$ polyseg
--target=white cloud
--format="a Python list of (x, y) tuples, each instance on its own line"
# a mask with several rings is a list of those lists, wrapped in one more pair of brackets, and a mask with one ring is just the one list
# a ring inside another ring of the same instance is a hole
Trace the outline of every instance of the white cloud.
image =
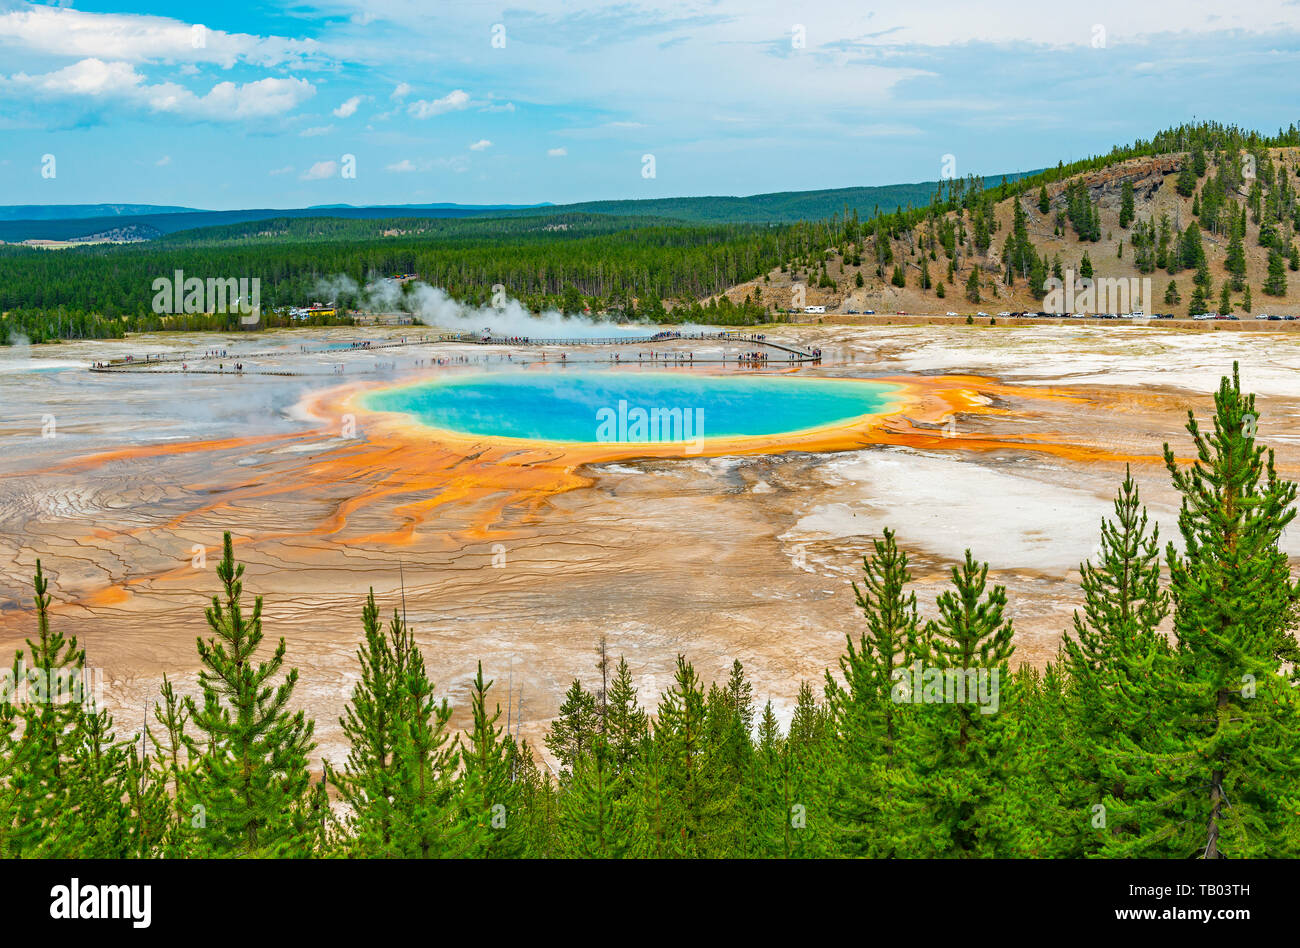
[(42, 99), (88, 99), (105, 103), (117, 103), (198, 120), (230, 121), (279, 115), (296, 107), (315, 93), (315, 86), (303, 79), (267, 78), (247, 83), (221, 82), (201, 96), (178, 84), (170, 82), (151, 84), (127, 62), (103, 62), (92, 57), (49, 73), (32, 76), (22, 73), (0, 78), (0, 91), (11, 90)]
[(359, 95), (350, 98), (333, 110), (333, 116), (340, 118), (346, 118), (355, 114), (364, 97)]
[(0, 44), (67, 58), (109, 58), (135, 63), (158, 62), (212, 62), (227, 68), (240, 61), (256, 66), (305, 65), (323, 52), (317, 41), (224, 32), (162, 16), (85, 12), (71, 9), (29, 5), (22, 9), (0, 13)]
[(154, 164), (159, 167), (163, 167), (169, 165), (172, 160), (170, 155), (165, 155), (158, 159)]
[(451, 111), (462, 110), (468, 107), (471, 101), (469, 94), (462, 90), (458, 89), (441, 98), (433, 100), (418, 100), (408, 105), (408, 113), (419, 120), (439, 115)]
[(292, 173), (294, 169), (292, 165), (282, 167), (271, 170), (268, 174), (271, 176), (277, 176)]
[(391, 173), (403, 173), (420, 172), (425, 173), (442, 170), (446, 170), (461, 174), (469, 168), (468, 160), (463, 154), (445, 158), (420, 158), (415, 161), (404, 159), (386, 166), (385, 170)]
[(300, 137), (318, 137), (327, 134), (333, 130), (335, 126), (331, 125), (319, 126), (311, 127), (303, 129), (300, 133)]
[(482, 139), (473, 143), (468, 146), (471, 151), (482, 151), (492, 146), (492, 142), (486, 139)]
[(516, 110), (513, 102), (508, 102), (501, 104), (495, 104), (487, 105), (478, 111), (486, 113), (501, 112), (507, 112), (512, 113)]
[(562, 157), (567, 156), (568, 153), (566, 148), (562, 147), (548, 149), (547, 155), (551, 157)]
[(412, 87), (406, 81), (401, 81), (395, 87), (390, 97), (391, 99), (399, 101), (403, 99), (411, 93)]
[(300, 175), (300, 179), (305, 181), (326, 179), (332, 177), (337, 173), (338, 167), (337, 161), (329, 160), (315, 162), (310, 168)]

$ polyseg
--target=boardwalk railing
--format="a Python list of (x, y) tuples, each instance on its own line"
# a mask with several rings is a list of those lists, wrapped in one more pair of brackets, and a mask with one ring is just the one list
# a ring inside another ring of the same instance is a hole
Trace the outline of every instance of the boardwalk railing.
[[(212, 362), (233, 363), (259, 358), (281, 358), (303, 355), (339, 354), (438, 343), (452, 343), (486, 345), (581, 346), (650, 345), (658, 343), (688, 341), (715, 341), (752, 344), (781, 350), (792, 355), (791, 362), (817, 361), (821, 358), (818, 352), (768, 340), (764, 334), (731, 332), (697, 333), (661, 332), (646, 336), (625, 335), (610, 337), (544, 338), (528, 336), (498, 336), (479, 333), (441, 333), (396, 341), (343, 346), (339, 345), (248, 353), (163, 355), (141, 359), (125, 358), (97, 364), (90, 370), (103, 372), (145, 370), (164, 364)], [(286, 371), (263, 370), (258, 374), (299, 374)]]
[(475, 333), (442, 334), (438, 341), (470, 343), (485, 345), (553, 345), (574, 346), (597, 345), (647, 345), (665, 342), (692, 341), (714, 341), (751, 343), (781, 350), (796, 356), (792, 361), (814, 361), (820, 357), (815, 352), (767, 340), (764, 334), (752, 333), (660, 333), (649, 336), (586, 337), (554, 338), (523, 336), (500, 336)]

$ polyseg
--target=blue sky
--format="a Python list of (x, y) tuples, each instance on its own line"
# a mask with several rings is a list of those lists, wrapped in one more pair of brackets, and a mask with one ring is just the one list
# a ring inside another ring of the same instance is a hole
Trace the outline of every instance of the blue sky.
[[(887, 2), (776, 3), (760, 0), (597, 4), (584, 0), (521, 0), (507, 5), (479, 0), (330, 0), (326, 2), (34, 3), (0, 0), (0, 204), (145, 203), (225, 208), (345, 203), (525, 203), (794, 190), (933, 180), (950, 154), (959, 174), (1024, 170), (1095, 153), (1197, 116), (1271, 130), (1300, 119), (1300, 0), (1150, 2), (1099, 0), (1062, 9), (1029, 0)], [(654, 178), (643, 175), (643, 156), (654, 155)]]

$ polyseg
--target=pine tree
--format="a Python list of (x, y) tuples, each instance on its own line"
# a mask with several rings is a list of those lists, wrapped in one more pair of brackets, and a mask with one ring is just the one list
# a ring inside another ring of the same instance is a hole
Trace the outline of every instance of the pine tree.
[(669, 782), (671, 803), (666, 824), (668, 831), (679, 835), (684, 853), (698, 855), (707, 848), (708, 815), (706, 809), (710, 777), (704, 771), (706, 756), (707, 707), (702, 684), (692, 665), (679, 654), (672, 686), (662, 695), (658, 710), (655, 740), (662, 749)]
[(23, 723), (11, 780), (17, 794), (8, 842), (14, 854), (74, 855), (59, 848), (58, 831), (51, 832), (73, 808), (70, 763), (79, 741), (85, 694), (85, 654), (74, 637), (67, 637), (51, 626), (49, 610), (52, 599), (39, 559), (33, 581), (37, 623), (37, 638), (26, 640), (27, 652), (20, 650), (15, 655), (15, 682), (26, 682), (26, 699), (17, 710)]
[(1001, 712), (1002, 689), (1009, 684), (1008, 663), (1013, 651), (1013, 627), (1004, 615), (1006, 599), (1004, 586), (987, 587), (988, 564), (976, 564), (968, 550), (962, 566), (952, 568), (952, 587), (938, 596), (939, 619), (926, 624), (929, 658), (920, 682), (899, 682), (894, 693), (909, 704), (899, 739), (900, 766), (888, 772), (887, 796), (895, 813), (889, 821), (898, 850), (910, 856), (1007, 856), (1021, 854), (1026, 847), (1025, 830), (1028, 816), (1023, 799), (1005, 789), (1021, 779), (1015, 767), (1014, 722)]
[(636, 843), (635, 801), (625, 798), (627, 779), (620, 775), (612, 750), (604, 738), (598, 736), (594, 745), (575, 759), (570, 773), (562, 775), (559, 796), (560, 843), (566, 856), (581, 858), (619, 858), (632, 851)]
[(1160, 709), (1160, 683), (1152, 678), (1173, 675), (1172, 654), (1158, 628), (1169, 611), (1169, 596), (1160, 586), (1161, 571), (1158, 524), (1148, 528), (1148, 517), (1129, 469), (1114, 502), (1115, 520), (1103, 520), (1097, 562), (1087, 561), (1080, 566), (1084, 607), (1074, 615), (1072, 635), (1065, 636), (1063, 647), (1068, 686), (1071, 747), (1067, 793), (1072, 830), (1067, 831), (1082, 852), (1095, 853), (1108, 841), (1098, 828), (1113, 834), (1122, 828), (1113, 817), (1107, 822), (1103, 800), (1122, 801), (1127, 798), (1125, 775), (1147, 757), (1148, 739)]
[(1300, 797), (1300, 761), (1294, 736), (1300, 720), (1295, 691), (1284, 673), (1298, 658), (1294, 632), (1300, 588), (1291, 580), (1285, 552), (1278, 548), (1282, 533), (1295, 515), (1296, 484), (1277, 477), (1272, 452), (1255, 443), (1259, 417), (1253, 396), (1242, 393), (1236, 364), (1231, 379), (1224, 378), (1215, 396), (1213, 431), (1204, 433), (1190, 411), (1187, 428), (1197, 452), (1191, 467), (1182, 467), (1166, 444), (1165, 463), (1183, 500), (1178, 521), (1184, 551), (1168, 546), (1177, 663), (1176, 682), (1162, 721), (1157, 769), (1130, 810), (1140, 832), (1112, 853), (1211, 858), (1296, 855), (1300, 839), (1293, 802)]
[(215, 596), (205, 615), (214, 637), (197, 639), (202, 706), (187, 696), (187, 711), (202, 739), (193, 796), (200, 809), (198, 844), (215, 856), (305, 856), (313, 830), (308, 756), (314, 748), (313, 725), (301, 712), (287, 711), (299, 674), (291, 668), (278, 685), (272, 684), (282, 667), (287, 646), (281, 638), (268, 661), (258, 661), (257, 653), (263, 639), (261, 596), (256, 597), (251, 615), (245, 616), (241, 602), (243, 566), (234, 562), (231, 534), (223, 537), (223, 557), (216, 570), (224, 595)]
[(77, 721), (64, 778), (69, 789), (67, 808), (47, 827), (41, 849), (42, 855), (99, 859), (120, 859), (138, 855), (134, 847), (135, 825), (127, 802), (129, 757), (127, 747), (117, 742), (112, 730), (112, 718), (107, 711), (99, 710), (92, 696), (88, 695)]
[(1287, 289), (1287, 282), (1283, 256), (1275, 249), (1270, 249), (1268, 259), (1268, 273), (1262, 288), (1264, 293), (1273, 296), (1282, 297), (1286, 295)]
[(146, 737), (153, 744), (154, 752), (151, 782), (159, 785), (168, 796), (170, 816), (163, 843), (164, 852), (170, 855), (184, 854), (193, 814), (192, 806), (203, 806), (193, 802), (192, 795), (195, 766), (199, 753), (193, 740), (188, 734), (189, 710), (184, 699), (177, 694), (171, 681), (164, 675), (160, 690), (162, 701), (153, 705), (153, 715), (158, 728), (153, 730), (146, 725)]
[(680, 799), (674, 789), (674, 780), (666, 737), (655, 733), (643, 741), (636, 765), (632, 772), (629, 796), (635, 806), (638, 832), (629, 855), (641, 858), (663, 859), (684, 856), (692, 851), (686, 833), (686, 828), (679, 823)]
[(865, 627), (855, 643), (852, 635), (846, 636), (846, 651), (839, 662), (843, 685), (827, 673), (826, 691), (837, 734), (839, 755), (835, 763), (833, 812), (841, 827), (847, 853), (855, 855), (892, 854), (879, 846), (883, 775), (894, 763), (901, 709), (892, 696), (897, 672), (926, 657), (915, 593), (906, 590), (912, 579), (906, 553), (898, 548), (894, 532), (885, 528), (882, 538), (873, 540), (873, 552), (863, 558), (862, 585), (853, 584), (857, 606), (863, 613)]
[[(23, 807), (21, 781), (23, 759), (20, 755), (21, 718), (17, 706), (10, 695), (4, 695), (0, 703), (0, 858), (7, 859), (21, 855), (21, 820)], [(21, 667), (17, 655), (8, 670), (10, 682), (18, 683)], [(20, 839), (14, 839), (16, 830)]]
[(1132, 181), (1126, 179), (1122, 185), (1121, 206), (1118, 221), (1120, 227), (1127, 229), (1135, 218), (1135, 212), (1134, 191)]
[(357, 654), (362, 673), (339, 725), (351, 745), (343, 773), (326, 772), (351, 812), (347, 820), (349, 843), (361, 856), (430, 858), (450, 853), (454, 842), (451, 813), (452, 777), (458, 760), (447, 730), (452, 710), (446, 701), (435, 702), (422, 658), (399, 614), (395, 610), (387, 629), (382, 625), (372, 588), (363, 609), (364, 641)]
[(630, 669), (621, 655), (610, 690), (606, 720), (606, 736), (613, 752), (616, 766), (622, 773), (630, 769), (639, 752), (642, 743), (649, 733), (648, 714), (638, 706), (638, 696), (632, 681)]
[(589, 751), (596, 736), (599, 732), (601, 719), (596, 696), (585, 690), (578, 679), (574, 679), (561, 705), (559, 715), (553, 723), (545, 741), (547, 749), (555, 756), (563, 771), (572, 768), (575, 761)]
[(1243, 241), (1234, 227), (1230, 240), (1225, 260), (1225, 269), (1233, 276), (1232, 283), (1233, 289), (1240, 290), (1243, 286), (1246, 273), (1246, 260)]
[(481, 661), (471, 688), (472, 728), (458, 739), (463, 767), (456, 793), (465, 855), (480, 858), (514, 858), (526, 855), (526, 823), (519, 801), (519, 787), (514, 780), (515, 751), (514, 742), (497, 723), (502, 713), (498, 704), (492, 714), (487, 711), (488, 695), (492, 682), (484, 680)]

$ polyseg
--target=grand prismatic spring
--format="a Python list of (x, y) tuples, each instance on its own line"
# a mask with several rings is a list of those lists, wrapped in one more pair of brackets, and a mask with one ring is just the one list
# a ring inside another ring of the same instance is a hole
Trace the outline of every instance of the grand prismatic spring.
[(375, 392), (362, 400), (368, 410), (409, 415), (422, 424), (455, 433), (522, 440), (580, 443), (665, 443), (787, 435), (870, 417), (892, 407), (898, 385), (868, 381), (783, 378), (759, 375), (733, 376), (672, 374), (629, 367), (621, 371), (595, 373), (568, 370), (456, 377)]
[[(785, 327), (770, 338), (825, 353), (820, 363), (738, 361), (745, 343), (670, 341), (640, 355), (628, 347), (437, 344), (379, 328), (260, 333), (255, 343), (235, 335), (149, 336), (0, 351), (3, 451), (0, 472), (0, 641), (12, 650), (32, 631), (30, 578), (38, 557), (51, 580), (61, 629), (80, 638), (102, 674), (105, 703), (125, 721), (137, 718), (163, 675), (190, 686), (197, 671), (194, 643), (215, 580), (211, 566), (224, 530), (233, 532), (248, 591), (264, 594), (267, 631), (288, 641), (288, 661), (305, 670), (295, 698), (317, 718), (320, 756), (336, 760), (345, 752), (336, 723), (355, 681), (360, 602), (371, 585), (385, 610), (404, 606), (434, 680), (464, 718), (468, 681), (480, 659), (523, 734), (537, 746), (576, 670), (586, 669), (601, 634), (632, 668), (647, 704), (669, 683), (676, 654), (687, 652), (708, 681), (741, 659), (759, 697), (788, 717), (800, 681), (818, 682), (858, 623), (851, 587), (871, 537), (892, 526), (913, 556), (923, 614), (966, 546), (1008, 587), (1018, 654), (1038, 664), (1052, 657), (1078, 600), (1078, 562), (1092, 554), (1117, 481), (1130, 464), (1164, 536), (1172, 536), (1176, 505), (1160, 455), (1162, 442), (1183, 446), (1186, 410), (1204, 411), (1220, 375), (1240, 359), (1244, 383), (1260, 395), (1262, 430), (1285, 477), (1300, 475), (1300, 402), (1293, 381), (1300, 362), (1299, 334), (1185, 333), (1146, 328), (879, 327)], [(131, 371), (87, 372), (93, 363), (148, 353), (165, 360)], [(637, 429), (637, 408), (667, 424), (670, 438)]]

